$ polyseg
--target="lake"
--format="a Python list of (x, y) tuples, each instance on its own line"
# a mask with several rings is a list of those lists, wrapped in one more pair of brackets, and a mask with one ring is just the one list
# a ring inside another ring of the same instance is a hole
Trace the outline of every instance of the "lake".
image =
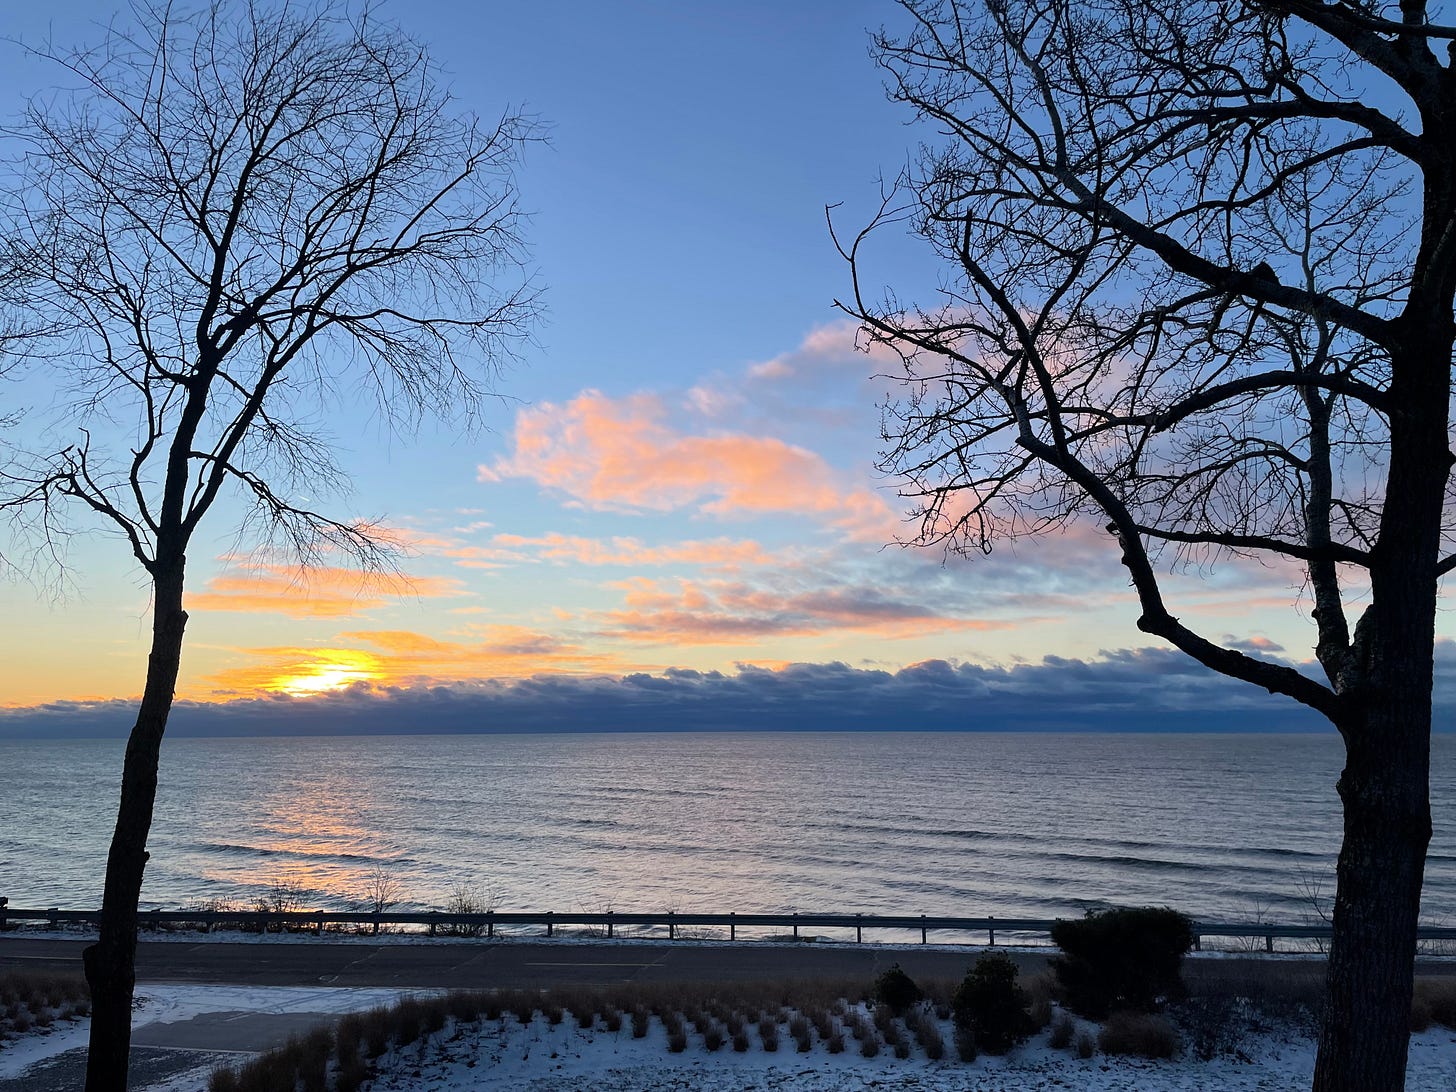
[[(728, 733), (330, 737), (167, 741), (143, 906), (171, 908), (214, 898), (248, 904), (278, 882), (301, 890), (308, 906), (345, 909), (382, 867), (405, 891), (403, 908), (443, 907), (458, 885), (494, 896), (500, 910), (909, 913), (1051, 917), (1109, 904), (1166, 904), (1205, 919), (1311, 920), (1314, 902), (1331, 896), (1340, 823), (1335, 786), (1342, 755), (1333, 735), (742, 732)], [(0, 801), (0, 890), (14, 906), (97, 907), (119, 782), (122, 745), (115, 741), (0, 742), (0, 759), (9, 771)], [(1437, 735), (1433, 747), (1434, 822), (1423, 917), (1432, 924), (1456, 924), (1456, 739)]]

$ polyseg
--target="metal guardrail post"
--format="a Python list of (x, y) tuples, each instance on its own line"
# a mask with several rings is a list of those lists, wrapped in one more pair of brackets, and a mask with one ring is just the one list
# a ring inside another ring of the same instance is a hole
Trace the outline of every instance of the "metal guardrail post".
[(730, 940), (736, 940), (736, 912), (730, 912), (729, 916), (730, 918), (729, 926), (730, 932)]
[(1266, 946), (1266, 952), (1272, 954), (1274, 951), (1274, 937), (1272, 932), (1265, 934)]
[(8, 926), (8, 897), (0, 897), (0, 931), (5, 930)]
[(856, 913), (856, 943), (863, 943), (863, 913)]
[(993, 917), (988, 918), (989, 926), (989, 946), (995, 947), (996, 943), (995, 934), (995, 918)]
[(554, 936), (554, 929), (553, 912), (547, 912), (546, 917), (546, 934), (548, 938)]
[(607, 922), (607, 937), (611, 940), (614, 936), (614, 931), (613, 912), (609, 910), (606, 912)]
[(674, 913), (670, 910), (667, 915), (669, 934), (669, 939), (671, 940), (675, 939), (675, 928)]
[(922, 914), (921, 917), (921, 924), (922, 944), (928, 943), (928, 932), (925, 923), (926, 915)]
[(793, 938), (797, 941), (799, 938), (799, 934), (798, 913), (794, 911), (793, 915), (792, 932)]
[(493, 910), (486, 911), (487, 923), (487, 937), (493, 939), (495, 934), (494, 912)]

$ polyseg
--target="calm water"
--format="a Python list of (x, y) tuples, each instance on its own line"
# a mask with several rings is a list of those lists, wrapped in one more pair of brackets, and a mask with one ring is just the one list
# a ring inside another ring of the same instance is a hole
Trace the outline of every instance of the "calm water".
[[(176, 907), (201, 898), (249, 901), (280, 880), (305, 887), (311, 905), (341, 908), (361, 893), (369, 873), (381, 864), (404, 886), (411, 906), (443, 905), (457, 883), (494, 891), (503, 910), (839, 911), (1057, 916), (1104, 903), (1168, 904), (1202, 917), (1304, 919), (1311, 884), (1330, 891), (1340, 821), (1333, 787), (1341, 763), (1333, 737), (862, 733), (814, 734), (520, 735), (169, 741), (164, 748), (162, 782), (144, 897), (148, 906)], [(0, 761), (9, 772), (0, 795), (0, 891), (15, 905), (97, 906), (121, 763), (120, 743), (27, 741), (0, 743)], [(1434, 923), (1456, 922), (1456, 739), (1437, 737), (1434, 760), (1435, 835), (1427, 871), (1425, 917)]]

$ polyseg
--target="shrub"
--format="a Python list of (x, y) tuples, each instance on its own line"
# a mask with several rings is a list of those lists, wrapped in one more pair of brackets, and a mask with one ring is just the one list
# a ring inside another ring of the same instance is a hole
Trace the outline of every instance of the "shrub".
[(829, 1053), (834, 1054), (842, 1053), (846, 1046), (844, 1037), (842, 1031), (835, 1031), (832, 1035), (827, 1038), (826, 1043)]
[(1051, 1048), (1061, 1050), (1071, 1047), (1075, 1033), (1075, 1024), (1068, 1014), (1062, 1013), (1051, 1023), (1051, 1031), (1048, 1042)]
[(1079, 1058), (1086, 1059), (1092, 1058), (1096, 1051), (1096, 1043), (1089, 1032), (1083, 1031), (1077, 1036), (1075, 1051)]
[(887, 1007), (896, 1015), (903, 1013), (922, 998), (922, 990), (896, 963), (880, 975), (874, 982), (872, 994), (876, 1002)]
[(981, 957), (957, 989), (952, 1004), (956, 1026), (969, 1030), (978, 1049), (991, 1054), (1005, 1054), (1014, 1046), (1028, 1038), (1036, 1029), (1029, 1013), (1029, 997), (1016, 983), (1017, 970), (1014, 962), (1005, 954), (997, 953)]
[(1233, 1054), (1240, 1049), (1245, 1030), (1249, 1023), (1242, 1000), (1234, 997), (1215, 995), (1200, 995), (1188, 999), (1178, 1006), (1178, 1021), (1192, 1053), (1201, 1060), (1208, 1061), (1222, 1055)]
[(1419, 1004), (1428, 1015), (1428, 1019), (1449, 1029), (1456, 1030), (1456, 979), (1424, 977), (1416, 980), (1415, 987), (1414, 1004)]
[(733, 1033), (732, 1042), (733, 1050), (739, 1053), (743, 1053), (748, 1051), (750, 1043), (746, 1027), (740, 1027), (737, 1031)]
[(1130, 1011), (1119, 1011), (1110, 1016), (1099, 1033), (1098, 1044), (1104, 1053), (1114, 1055), (1131, 1055), (1154, 1059), (1170, 1059), (1177, 1054), (1181, 1046), (1181, 1040), (1175, 1027), (1164, 1016)]
[(1052, 937), (1065, 954), (1050, 961), (1069, 1008), (1083, 1016), (1099, 1020), (1115, 1009), (1153, 1010), (1161, 999), (1182, 995), (1181, 960), (1192, 944), (1191, 920), (1172, 909), (1150, 907), (1089, 912), (1085, 919), (1060, 921), (1052, 927)]
[(1433, 1018), (1429, 1003), (1418, 991), (1412, 998), (1410, 1021), (1410, 1030), (1414, 1033), (1424, 1032), (1432, 1026)]
[(937, 1024), (928, 1011), (923, 1010), (912, 1010), (905, 1018), (906, 1025), (930, 1060), (940, 1060), (944, 1055), (945, 1049), (944, 1040)]
[(639, 1006), (632, 1010), (632, 1033), (634, 1038), (644, 1038), (647, 1034), (650, 1022), (650, 1014), (646, 1008)]
[(860, 1049), (861, 1055), (866, 1058), (871, 1058), (876, 1057), (879, 1053), (881, 1045), (879, 1037), (872, 1032), (861, 1040)]
[[(492, 912), (498, 904), (500, 897), (492, 890), (484, 890), (474, 885), (462, 881), (455, 884), (443, 907), (445, 913), (455, 915), (478, 915)], [(438, 931), (443, 936), (480, 937), (488, 931), (487, 925), (477, 922), (465, 923), (452, 923), (439, 926)]]
[(954, 1038), (957, 1054), (961, 1061), (967, 1063), (974, 1062), (979, 1056), (974, 1034), (969, 1028), (957, 1025), (955, 1031)]
[(710, 1025), (702, 1031), (705, 1049), (709, 1052), (715, 1052), (721, 1048), (725, 1041), (725, 1034), (722, 1027), (715, 1023)]
[(778, 1023), (770, 1017), (765, 1017), (759, 1021), (758, 1028), (763, 1050), (767, 1052), (776, 1052), (779, 1046)]
[(826, 1008), (818, 1007), (811, 1012), (810, 1017), (813, 1027), (821, 1039), (828, 1040), (835, 1032), (834, 1018)]

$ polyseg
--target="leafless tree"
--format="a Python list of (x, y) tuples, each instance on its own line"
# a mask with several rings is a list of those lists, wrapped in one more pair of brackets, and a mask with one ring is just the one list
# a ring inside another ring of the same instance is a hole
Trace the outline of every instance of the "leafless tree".
[[(949, 269), (943, 298), (915, 307), (866, 285), (864, 234), (840, 244), (854, 271), (854, 297), (843, 305), (875, 340), (901, 350), (907, 394), (887, 415), (885, 465), (908, 481), (924, 540), (970, 551), (1091, 515), (1111, 532), (1140, 604), (1139, 626), (1215, 670), (1301, 702), (1327, 717), (1345, 741), (1344, 826), (1315, 1088), (1394, 1089), (1403, 1086), (1416, 928), (1430, 820), (1428, 778), (1435, 611), (1440, 577), (1456, 566), (1448, 527), (1449, 411), (1456, 278), (1456, 75), (1451, 67), (1456, 28), (1434, 25), (1424, 0), (1392, 4), (1339, 0), (901, 0), (912, 21), (906, 34), (876, 40), (891, 92), (938, 132), (871, 228), (907, 218)], [(1314, 672), (1224, 646), (1180, 619), (1166, 599), (1160, 557), (1199, 561), (1223, 554), (1267, 557), (1301, 568), (1315, 623)]]
[(327, 516), (299, 497), (326, 495), (344, 480), (328, 444), (330, 415), (369, 391), (383, 420), (406, 429), (430, 414), (467, 426), (536, 309), (535, 292), (522, 265), (513, 165), (535, 127), (518, 114), (484, 126), (452, 104), (425, 49), (366, 6), (287, 0), (222, 0), (197, 8), (140, 0), (129, 27), (114, 24), (96, 49), (38, 51), (59, 70), (65, 89), (29, 101), (23, 122), (4, 132), (13, 154), (4, 215), (27, 275), (7, 301), (23, 362), (66, 397), (52, 450), (9, 469), (4, 504), (39, 528), (43, 547), (54, 546), (80, 516), (116, 533), (148, 576), (152, 595), (152, 643), (144, 691), (127, 747), (118, 818), (107, 864), (100, 939), (85, 955), (94, 1001), (87, 1089), (125, 1087), (138, 907), (157, 780), (158, 755), (178, 676), (185, 624), (184, 593), (187, 550), (206, 515), (220, 507), (257, 540), (290, 547), (305, 561), (331, 552), (369, 567), (386, 563), (389, 544), (376, 526)]
[[(405, 894), (405, 885), (382, 864), (376, 864), (364, 879), (361, 893), (358, 900), (367, 912), (377, 915), (382, 914), (402, 900)], [(377, 935), (380, 930), (380, 924), (377, 920), (372, 923), (372, 934)]]

